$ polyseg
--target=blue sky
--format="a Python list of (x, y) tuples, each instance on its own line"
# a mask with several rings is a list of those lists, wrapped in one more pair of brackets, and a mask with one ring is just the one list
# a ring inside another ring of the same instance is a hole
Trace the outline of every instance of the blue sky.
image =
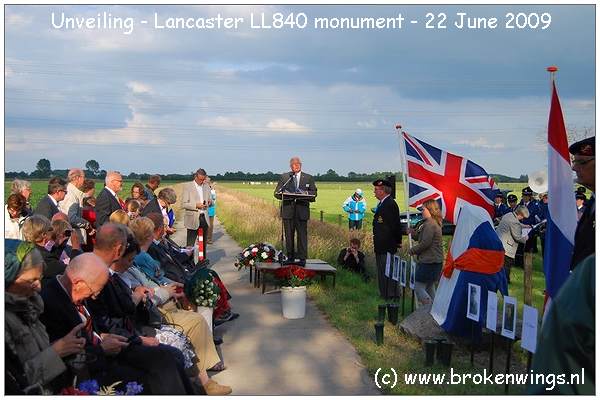
[[(549, 104), (549, 77), (544, 67), (559, 65), (558, 86), (568, 127), (574, 130), (595, 129), (595, 24), (593, 6), (406, 6), (52, 6), (11, 6), (5, 7), (5, 169), (31, 171), (39, 158), (49, 158), (54, 169), (81, 166), (89, 159), (96, 159), (103, 168), (129, 172), (186, 173), (201, 167), (212, 173), (239, 171), (285, 171), (291, 155), (301, 156), (306, 172), (322, 173), (331, 168), (341, 174), (400, 169), (399, 147), (394, 126), (400, 122), (406, 131), (436, 146), (470, 158), (491, 172), (516, 176), (544, 168), (546, 155), (544, 141)], [(417, 19), (419, 24), (405, 24), (401, 30), (321, 30), (311, 29), (249, 29), (250, 14), (271, 16), (275, 13), (305, 13), (311, 22), (312, 17), (393, 17), (400, 13), (408, 20)], [(246, 23), (238, 30), (157, 30), (139, 23), (143, 18), (153, 22), (153, 12), (166, 16), (209, 17), (219, 13), (226, 17), (243, 17)], [(90, 17), (106, 11), (114, 16), (134, 18), (134, 30), (129, 36), (118, 30), (58, 30), (51, 27), (51, 12)], [(501, 26), (493, 30), (433, 30), (424, 28), (426, 12), (447, 13), (449, 27), (456, 11), (475, 16), (496, 16)], [(549, 29), (506, 30), (504, 24), (506, 12), (549, 13), (553, 19)]]

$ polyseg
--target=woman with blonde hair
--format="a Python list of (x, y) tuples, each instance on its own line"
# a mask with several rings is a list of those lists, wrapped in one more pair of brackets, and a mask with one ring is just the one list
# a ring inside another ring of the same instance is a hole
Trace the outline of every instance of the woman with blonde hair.
[(121, 209), (119, 210), (114, 210), (109, 217), (109, 222), (122, 224), (125, 225), (129, 225), (130, 219), (128, 213)]
[(423, 221), (419, 228), (414, 233), (414, 237), (419, 242), (408, 250), (408, 255), (417, 255), (417, 265), (415, 279), (415, 290), (418, 301), (422, 304), (431, 304), (435, 295), (435, 284), (439, 277), (441, 272), (443, 260), (442, 239), (442, 216), (440, 207), (438, 201), (432, 199), (423, 203), (422, 208)]

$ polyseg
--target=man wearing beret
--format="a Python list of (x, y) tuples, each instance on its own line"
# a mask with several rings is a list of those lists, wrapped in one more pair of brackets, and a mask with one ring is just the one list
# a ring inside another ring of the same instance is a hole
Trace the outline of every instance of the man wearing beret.
[(385, 277), (385, 273), (388, 254), (390, 258), (390, 263), (394, 263), (392, 255), (396, 253), (397, 249), (401, 244), (401, 234), (399, 208), (394, 200), (391, 196), (392, 186), (390, 181), (380, 179), (373, 182), (375, 196), (379, 202), (375, 210), (373, 222), (373, 241), (376, 260), (378, 284), (380, 296), (385, 299), (395, 298), (399, 297), (399, 290), (397, 282), (391, 279), (391, 265), (390, 270), (389, 277)]
[(571, 262), (571, 270), (584, 259), (595, 252), (595, 146), (595, 136), (580, 141), (573, 144), (569, 147), (569, 152), (573, 155), (572, 160), (572, 168), (577, 176), (577, 183), (589, 189), (592, 193), (578, 222), (575, 235), (573, 256)]
[(518, 205), (518, 199), (516, 195), (515, 194), (511, 194), (507, 196), (508, 208), (508, 212), (515, 211), (515, 210)]

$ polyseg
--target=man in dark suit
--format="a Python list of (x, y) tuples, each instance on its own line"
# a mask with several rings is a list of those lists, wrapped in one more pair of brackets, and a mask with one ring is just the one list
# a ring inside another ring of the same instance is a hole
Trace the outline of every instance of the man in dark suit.
[(115, 171), (109, 171), (106, 176), (105, 181), (105, 185), (106, 185), (97, 197), (95, 209), (96, 215), (96, 226), (99, 227), (108, 221), (111, 214), (115, 211), (124, 208), (124, 205), (117, 195), (122, 190), (123, 180), (120, 173)]
[[(401, 231), (399, 209), (395, 201), (391, 196), (392, 186), (390, 181), (380, 179), (373, 182), (375, 196), (379, 201), (375, 211), (373, 222), (373, 241), (376, 260), (378, 284), (380, 296), (384, 299), (399, 298), (399, 291), (398, 282), (391, 279), (393, 262), (393, 257), (401, 243)], [(390, 264), (388, 277), (385, 276), (386, 265), (389, 261)]]
[(573, 144), (569, 147), (569, 152), (573, 155), (572, 164), (572, 168), (575, 172), (577, 176), (577, 183), (581, 184), (592, 191), (590, 198), (586, 204), (585, 209), (578, 222), (575, 234), (574, 245), (574, 249), (571, 264), (571, 270), (588, 256), (595, 253), (595, 194), (593, 193), (595, 190), (595, 136), (580, 141)]
[[(301, 161), (299, 157), (291, 157), (290, 162), (291, 171), (281, 175), (280, 180), (274, 191), (274, 195), (277, 199), (282, 200), (281, 215), (284, 224), (286, 253), (288, 260), (300, 259), (299, 264), (304, 265), (308, 255), (307, 245), (308, 241), (307, 236), (307, 224), (310, 217), (310, 213), (309, 202), (314, 202), (317, 195), (317, 189), (313, 176), (301, 171), (302, 165)], [(285, 197), (285, 192), (310, 195), (314, 197), (307, 200), (303, 199), (290, 199)], [(294, 236), (297, 235), (297, 248), (294, 247)]]
[(54, 215), (59, 212), (58, 203), (64, 199), (67, 192), (67, 182), (59, 177), (55, 177), (49, 180), (47, 195), (40, 200), (34, 212), (34, 214), (42, 215), (51, 220)]

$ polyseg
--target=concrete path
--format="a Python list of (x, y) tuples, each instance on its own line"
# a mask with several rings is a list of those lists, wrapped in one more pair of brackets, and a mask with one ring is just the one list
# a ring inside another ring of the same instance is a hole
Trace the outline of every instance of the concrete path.
[[(216, 334), (223, 336), (224, 344), (220, 346), (227, 369), (215, 375), (217, 382), (233, 387), (233, 395), (377, 395), (379, 392), (363, 366), (353, 346), (334, 328), (326, 321), (322, 313), (311, 303), (307, 302), (306, 318), (297, 320), (287, 320), (282, 317), (279, 293), (261, 295), (260, 289), (253, 288), (249, 281), (248, 271), (238, 271), (234, 266), (234, 259), (241, 249), (225, 232), (221, 225), (216, 223), (214, 234), (214, 244), (208, 246), (208, 255), (213, 269), (218, 272), (231, 294), (234, 311), (240, 314), (239, 318), (216, 328)], [(185, 227), (179, 225), (174, 239), (181, 244), (185, 244)]]

